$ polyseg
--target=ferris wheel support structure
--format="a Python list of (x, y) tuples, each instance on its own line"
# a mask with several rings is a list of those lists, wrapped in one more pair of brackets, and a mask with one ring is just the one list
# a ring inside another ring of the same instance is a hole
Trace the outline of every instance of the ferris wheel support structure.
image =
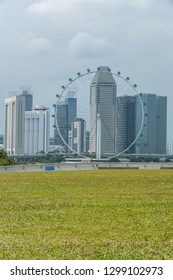
[[(70, 78), (67, 80), (69, 81), (67, 85), (66, 86), (62, 85), (62, 91), (61, 93), (56, 95), (57, 99), (57, 103), (53, 105), (54, 109), (54, 115), (51, 116), (54, 117), (54, 128), (56, 128), (59, 135), (60, 136), (63, 143), (68, 149), (68, 150), (77, 155), (84, 158), (88, 158), (88, 157), (80, 153), (79, 153), (70, 146), (64, 139), (61, 133), (57, 119), (57, 114), (56, 109), (57, 111), (57, 106), (61, 101), (67, 90), (79, 80), (85, 78), (83, 77), (89, 76), (95, 74), (98, 70), (92, 71), (89, 69), (86, 70), (88, 71), (82, 74), (79, 71), (74, 79)], [(120, 152), (114, 155), (118, 157), (128, 151), (136, 142), (141, 133), (143, 127), (144, 119), (144, 110), (142, 101), (140, 95), (137, 90), (137, 85), (135, 84), (131, 84), (128, 77), (125, 78), (121, 76), (121, 72), (117, 72), (117, 74), (112, 72), (111, 73), (117, 80), (120, 79), (123, 81), (121, 88), (125, 88), (126, 85), (129, 85), (129, 88), (131, 88), (131, 91), (134, 91), (136, 96), (139, 98), (140, 105), (141, 109), (141, 125), (138, 132), (137, 133), (134, 140), (132, 142), (127, 148)], [(97, 144), (96, 151), (96, 158), (101, 159), (101, 123), (102, 123), (100, 114), (98, 114), (97, 117), (97, 139), (96, 146)]]

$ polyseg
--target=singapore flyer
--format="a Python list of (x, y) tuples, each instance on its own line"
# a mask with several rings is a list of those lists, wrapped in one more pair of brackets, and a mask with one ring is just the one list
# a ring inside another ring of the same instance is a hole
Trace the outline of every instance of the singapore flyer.
[(89, 69), (84, 73), (78, 72), (75, 78), (69, 78), (67, 85), (62, 85), (61, 91), (56, 95), (57, 99), (56, 104), (54, 104), (54, 122), (56, 145), (68, 154), (75, 154), (84, 157), (94, 157), (98, 159), (109, 157), (118, 156), (124, 154), (135, 153), (137, 139), (142, 136), (142, 130), (144, 122), (144, 110), (140, 95), (137, 90), (137, 85), (132, 83), (129, 77), (124, 78), (119, 71), (117, 73), (111, 72), (110, 68), (106, 66), (101, 66), (93, 71)]

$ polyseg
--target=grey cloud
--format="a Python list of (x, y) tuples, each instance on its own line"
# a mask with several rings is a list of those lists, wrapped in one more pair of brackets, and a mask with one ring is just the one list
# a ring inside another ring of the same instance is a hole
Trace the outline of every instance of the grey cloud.
[(49, 50), (53, 47), (52, 46), (50, 42), (47, 38), (43, 37), (37, 37), (31, 32), (27, 32), (22, 38), (23, 43), (26, 47), (26, 49), (27, 51), (32, 53), (35, 52), (39, 52), (47, 50)]
[(70, 41), (68, 45), (70, 54), (75, 56), (78, 57), (91, 57), (96, 56), (94, 57), (101, 56), (106, 56), (113, 52), (113, 46), (107, 39), (103, 38), (96, 37), (86, 32), (79, 32), (81, 33), (77, 33)]
[(35, 91), (34, 98), (42, 98), (44, 105), (51, 106), (54, 98), (53, 94), (55, 93), (59, 85), (64, 84), (63, 80), (83, 69), (91, 68), (95, 68), (100, 65), (109, 65), (113, 71), (120, 70), (127, 73), (139, 86), (141, 90), (163, 95), (168, 95), (170, 100), (172, 100), (172, 53), (173, 37), (172, 33), (173, 27), (173, 1), (169, 0), (49, 0), (0, 0), (1, 5), (0, 14), (0, 34), (1, 38), (0, 49), (0, 76), (1, 96), (0, 105), (2, 106), (2, 99), (8, 95), (9, 89), (14, 89), (18, 88), (20, 84), (29, 84)]

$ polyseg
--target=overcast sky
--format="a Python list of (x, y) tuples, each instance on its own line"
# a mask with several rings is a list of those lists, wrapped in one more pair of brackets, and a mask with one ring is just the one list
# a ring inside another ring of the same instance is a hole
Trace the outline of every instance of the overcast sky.
[(34, 98), (34, 105), (41, 104), (51, 107), (56, 101), (55, 95), (61, 91), (61, 84), (67, 84), (69, 77), (76, 77), (77, 72), (85, 73), (87, 68), (93, 70), (102, 65), (109, 66), (113, 72), (121, 71), (123, 77), (129, 76), (132, 82), (137, 84), (139, 92), (151, 93), (168, 97), (168, 141), (173, 141), (173, 130), (172, 126), (173, 112), (173, 19), (173, 0), (37, 0), (0, 0), (0, 107), (1, 113), (0, 134), (4, 134), (4, 99), (8, 97), (9, 91), (17, 91), (21, 85), (30, 85)]

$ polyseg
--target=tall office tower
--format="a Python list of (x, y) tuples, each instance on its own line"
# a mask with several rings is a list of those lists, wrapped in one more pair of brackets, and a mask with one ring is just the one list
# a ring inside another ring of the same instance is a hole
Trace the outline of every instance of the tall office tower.
[(29, 155), (38, 153), (39, 152), (48, 152), (49, 148), (50, 120), (50, 110), (44, 106), (37, 106), (33, 108), (33, 111), (26, 111), (25, 114), (25, 140), (24, 153)]
[[(111, 73), (109, 67), (100, 66), (98, 69), (92, 81), (90, 88), (90, 153), (97, 153), (97, 144), (99, 141), (100, 151), (101, 154), (114, 154), (116, 151), (116, 84), (112, 74)], [(97, 127), (98, 123), (98, 117), (99, 116), (101, 125), (100, 126), (99, 133)]]
[[(156, 96), (155, 94), (151, 94), (141, 93), (140, 96), (143, 105), (144, 115), (144, 121), (142, 129), (140, 134), (136, 142), (136, 154), (166, 154), (166, 133), (167, 125), (166, 121), (167, 117), (167, 98), (162, 96)], [(141, 123), (141, 116), (142, 112), (139, 98), (136, 98), (136, 135), (140, 129)]]
[(77, 115), (77, 99), (75, 98), (69, 97), (65, 99), (65, 105), (67, 105), (68, 117), (68, 132), (71, 128), (71, 123), (74, 122), (75, 119)]
[(68, 106), (64, 104), (58, 104), (56, 108), (56, 115), (57, 121), (58, 129), (59, 130), (55, 129), (55, 133), (54, 135), (55, 139), (55, 143), (56, 145), (60, 145), (64, 146), (64, 140), (67, 144), (68, 142)]
[(8, 154), (24, 154), (24, 137), (25, 131), (24, 133), (25, 127), (25, 111), (27, 110), (31, 110), (32, 108), (32, 95), (29, 93), (25, 92), (5, 99), (5, 150), (6, 150)]
[[(116, 125), (117, 130), (116, 135), (116, 153), (120, 153), (124, 151), (132, 144), (135, 139), (135, 97), (133, 96), (120, 96), (118, 97), (117, 98), (117, 102), (116, 119), (117, 127)], [(134, 153), (134, 145), (133, 145), (125, 152), (128, 153)]]
[(166, 154), (167, 130), (167, 97), (165, 96), (157, 96), (156, 103), (156, 153), (159, 154)]
[(31, 95), (31, 91), (29, 87), (27, 87), (23, 88), (25, 87), (21, 88), (21, 90), (20, 94), (23, 96), (25, 96), (25, 111), (30, 111), (32, 109), (33, 103), (33, 96)]
[[(55, 144), (64, 146), (64, 140), (68, 145), (68, 134), (71, 129), (71, 124), (75, 119), (77, 115), (77, 99), (75, 98), (70, 97), (65, 99), (65, 103), (59, 104), (57, 105), (56, 110), (57, 114), (56, 114), (59, 133), (56, 128), (55, 131), (55, 135), (54, 133), (55, 140)], [(63, 141), (62, 139), (63, 137)]]
[(76, 118), (74, 122), (71, 125), (71, 145), (72, 149), (79, 153), (85, 153), (86, 151), (86, 123), (84, 119), (80, 118)]

